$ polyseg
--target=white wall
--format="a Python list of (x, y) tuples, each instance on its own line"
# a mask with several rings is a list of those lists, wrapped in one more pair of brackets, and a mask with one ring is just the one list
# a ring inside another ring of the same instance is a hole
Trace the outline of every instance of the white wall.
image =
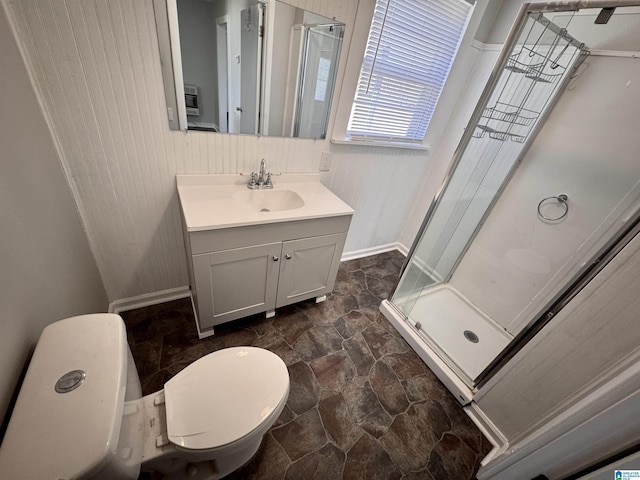
[(35, 95), (3, 9), (0, 7), (0, 57), (3, 65), (0, 71), (0, 116), (4, 119), (0, 128), (0, 144), (2, 148), (2, 160), (0, 164), (0, 222), (2, 226), (0, 257), (0, 419), (4, 415), (23, 367), (44, 326), (52, 322), (69, 316), (107, 310), (107, 301), (103, 286), (90, 250), (52, 138)]
[(489, 29), (485, 29), (479, 32), (478, 40), (490, 44), (503, 44), (520, 9), (525, 0), (500, 0), (495, 3), (495, 7), (499, 7), (494, 12), (494, 21)]
[(414, 201), (415, 195), (423, 179), (429, 164), (424, 152), (420, 151), (366, 146), (342, 145), (331, 145), (332, 161), (332, 171), (323, 175), (323, 182), (336, 194), (356, 210), (351, 223), (345, 250), (346, 254), (362, 249), (396, 243), (404, 227), (405, 218)]
[[(105, 2), (100, 0), (30, 1), (2, 0), (9, 6), (10, 16), (17, 26), (19, 40), (23, 45), (61, 150), (62, 156), (89, 240), (110, 301), (187, 285), (188, 281), (174, 176), (178, 173), (236, 173), (253, 171), (264, 157), (270, 170), (276, 172), (318, 172), (321, 151), (334, 152), (332, 170), (323, 179), (326, 185), (344, 198), (356, 210), (345, 251), (351, 252), (397, 241), (403, 229), (403, 221), (430, 164), (425, 153), (398, 149), (334, 146), (328, 141), (168, 131), (154, 19), (151, 0), (125, 0), (121, 2)], [(343, 52), (348, 52), (357, 2), (298, 0), (297, 6), (347, 23)], [(347, 57), (345, 53), (338, 76), (342, 75)]]

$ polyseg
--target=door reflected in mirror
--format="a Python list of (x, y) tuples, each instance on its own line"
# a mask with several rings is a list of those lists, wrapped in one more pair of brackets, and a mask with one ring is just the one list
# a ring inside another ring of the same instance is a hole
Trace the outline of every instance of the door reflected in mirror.
[(253, 0), (168, 0), (164, 2), (156, 0), (155, 5), (170, 128), (232, 133), (324, 139), (326, 134), (345, 24), (278, 1), (267, 4)]

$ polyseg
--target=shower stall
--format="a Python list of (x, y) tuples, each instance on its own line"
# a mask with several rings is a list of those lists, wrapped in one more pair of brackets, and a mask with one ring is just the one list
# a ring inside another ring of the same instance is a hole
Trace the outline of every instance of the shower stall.
[[(554, 314), (590, 277), (637, 223), (640, 204), (640, 162), (636, 161), (640, 145), (632, 126), (640, 124), (637, 91), (628, 88), (637, 65), (639, 12), (632, 2), (618, 2), (616, 15), (601, 2), (556, 2), (544, 4), (524, 4), (505, 44), (456, 151), (445, 180), (428, 211), (391, 298), (382, 303), (381, 310), (463, 405), (471, 402), (475, 393), (538, 331), (553, 320)], [(629, 48), (624, 44), (624, 32), (629, 32)]]

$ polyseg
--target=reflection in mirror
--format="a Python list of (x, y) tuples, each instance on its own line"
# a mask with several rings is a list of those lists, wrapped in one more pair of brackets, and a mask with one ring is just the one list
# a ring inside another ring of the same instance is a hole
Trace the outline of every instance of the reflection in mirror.
[(165, 0), (154, 0), (170, 128), (307, 138), (325, 138), (342, 42), (344, 24), (277, 1), (269, 4), (255, 0)]
[(186, 109), (187, 128), (192, 129), (236, 133), (256, 133), (258, 126), (260, 73), (262, 60), (262, 35), (264, 12), (264, 5), (253, 0), (232, 1), (220, 0), (177, 0), (177, 10), (180, 52)]
[(273, 43), (270, 66), (266, 69), (265, 96), (265, 113), (260, 133), (280, 136), (310, 138), (325, 138), (344, 29), (343, 24), (280, 2), (275, 2), (273, 18), (269, 25)]

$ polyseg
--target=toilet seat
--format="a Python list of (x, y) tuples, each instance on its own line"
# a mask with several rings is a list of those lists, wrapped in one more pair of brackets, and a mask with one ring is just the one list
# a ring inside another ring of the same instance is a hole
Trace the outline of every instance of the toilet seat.
[(213, 450), (235, 443), (251, 434), (280, 413), (289, 391), (289, 378), (286, 366), (280, 357), (266, 350), (254, 347), (231, 347), (209, 354), (188, 366), (166, 383), (164, 388), (168, 439), (178, 447), (191, 450)]

